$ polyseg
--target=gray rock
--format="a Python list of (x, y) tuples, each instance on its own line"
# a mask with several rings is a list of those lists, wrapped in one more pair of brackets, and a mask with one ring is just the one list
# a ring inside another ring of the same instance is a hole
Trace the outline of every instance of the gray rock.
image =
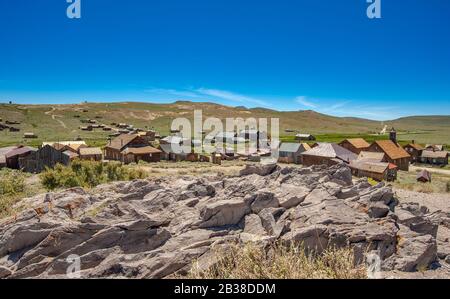
[(368, 215), (372, 218), (383, 218), (387, 216), (390, 210), (388, 206), (387, 206), (382, 202), (374, 202), (376, 203), (371, 203), (368, 210)]
[(5, 278), (11, 275), (12, 273), (12, 271), (4, 267), (0, 266), (0, 279)]
[(253, 165), (247, 164), (245, 168), (246, 169), (241, 170), (240, 175), (243, 176), (254, 174), (256, 174), (260, 176), (266, 176), (271, 174), (277, 170), (281, 169), (280, 168), (276, 163), (269, 163), (265, 164), (259, 163), (261, 164)]
[(250, 209), (246, 202), (242, 200), (222, 200), (214, 203), (208, 204), (201, 212), (202, 223), (200, 225), (201, 228), (209, 227), (230, 225), (234, 225), (240, 222), (242, 218), (250, 212)]
[(263, 209), (272, 207), (277, 209), (280, 205), (278, 201), (278, 199), (273, 193), (265, 191), (260, 191), (255, 195), (253, 200), (251, 204), (251, 209), (253, 213), (258, 213), (263, 210)]
[(309, 194), (310, 190), (305, 187), (301, 187), (287, 184), (284, 184), (273, 193), (278, 200), (280, 206), (286, 209), (291, 209), (289, 208), (295, 207), (305, 200), (306, 196)]

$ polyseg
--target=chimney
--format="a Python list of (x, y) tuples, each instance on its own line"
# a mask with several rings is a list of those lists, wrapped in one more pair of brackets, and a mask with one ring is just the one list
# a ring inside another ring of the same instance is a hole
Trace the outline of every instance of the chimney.
[(393, 127), (392, 130), (390, 132), (390, 140), (396, 144), (397, 144), (397, 133), (395, 129)]

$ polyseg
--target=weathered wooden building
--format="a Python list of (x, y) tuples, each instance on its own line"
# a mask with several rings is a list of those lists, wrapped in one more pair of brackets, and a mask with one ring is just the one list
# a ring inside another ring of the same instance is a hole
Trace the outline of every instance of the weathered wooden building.
[(278, 162), (283, 163), (290, 163), (301, 164), (302, 162), (302, 157), (301, 155), (302, 153), (311, 149), (309, 145), (305, 143), (282, 143), (280, 147), (279, 148), (279, 155)]
[(20, 160), (25, 158), (32, 154), (32, 153), (36, 151), (36, 149), (30, 147), (24, 146), (20, 146), (15, 149), (12, 150), (5, 154), (6, 165), (8, 168), (15, 169), (21, 169)]
[(375, 142), (369, 147), (368, 151), (377, 152), (381, 152), (385, 154), (383, 161), (391, 163), (397, 165), (400, 170), (409, 171), (409, 165), (411, 160), (411, 156), (397, 143), (391, 140), (380, 140)]
[(428, 144), (425, 146), (425, 150), (436, 151), (442, 151), (444, 150), (444, 146), (439, 144)]
[(338, 144), (339, 145), (356, 154), (360, 154), (363, 151), (367, 151), (368, 147), (369, 149), (370, 144), (362, 138), (353, 138), (351, 139), (347, 139)]
[(357, 177), (364, 177), (371, 178), (377, 181), (395, 181), (397, 177), (397, 173), (398, 167), (392, 163), (384, 162), (377, 162), (365, 160), (355, 160), (350, 162), (349, 166), (351, 170), (353, 175)]
[(0, 169), (3, 168), (7, 167), (6, 160), (6, 154), (7, 154), (12, 151), (18, 148), (18, 146), (8, 146), (10, 147), (6, 147), (0, 148)]
[(132, 134), (122, 134), (109, 142), (105, 149), (105, 159), (110, 160), (115, 160), (120, 161), (124, 163), (130, 163), (142, 161), (151, 162), (155, 162), (160, 161), (161, 157), (161, 151), (155, 148), (150, 146), (148, 142), (142, 137), (138, 135)]
[(27, 172), (34, 173), (39, 173), (45, 170), (46, 167), (51, 168), (55, 167), (57, 164), (68, 165), (73, 158), (72, 154), (65, 153), (52, 147), (51, 145), (47, 144), (23, 159), (20, 160), (20, 168)]
[(417, 175), (416, 179), (418, 182), (427, 183), (432, 181), (432, 177), (430, 172), (424, 169), (425, 170), (421, 170)]
[(436, 151), (424, 150), (419, 158), (419, 162), (422, 163), (430, 164), (435, 165), (448, 165), (449, 155), (450, 154), (446, 151)]
[(80, 148), (79, 151), (79, 158), (83, 160), (102, 161), (103, 159), (103, 154), (101, 149), (99, 148), (92, 148), (86, 147), (88, 148)]
[(340, 163), (349, 163), (352, 161), (357, 159), (357, 155), (354, 153), (342, 147), (337, 144), (331, 143), (320, 143), (315, 147), (302, 153), (302, 164), (306, 166), (319, 165), (327, 165), (331, 166)]
[(408, 144), (403, 147), (405, 150), (411, 157), (411, 162), (417, 162), (422, 154), (422, 153), (424, 149), (422, 146), (413, 142)]
[(296, 134), (295, 139), (299, 141), (315, 141), (316, 139), (316, 137), (310, 134)]

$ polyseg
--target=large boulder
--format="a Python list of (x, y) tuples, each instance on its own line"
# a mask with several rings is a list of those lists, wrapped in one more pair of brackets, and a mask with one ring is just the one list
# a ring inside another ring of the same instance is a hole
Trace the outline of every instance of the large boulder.
[(202, 210), (200, 214), (202, 222), (201, 221), (200, 227), (204, 228), (208, 227), (212, 227), (230, 225), (235, 225), (239, 223), (243, 217), (249, 213), (250, 209), (247, 203), (243, 200), (222, 200), (209, 204)]

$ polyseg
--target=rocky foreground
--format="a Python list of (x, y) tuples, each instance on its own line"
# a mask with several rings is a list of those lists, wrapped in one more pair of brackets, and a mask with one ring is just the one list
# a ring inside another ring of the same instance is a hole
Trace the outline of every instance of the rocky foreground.
[(64, 278), (73, 261), (67, 257), (80, 256), (82, 278), (163, 278), (187, 274), (194, 260), (198, 260), (198, 267), (207, 268), (215, 262), (213, 247), (227, 246), (230, 242), (269, 242), (277, 239), (287, 242), (302, 242), (306, 248), (320, 251), (328, 246), (353, 247), (357, 260), (364, 261), (370, 252), (380, 256), (382, 270), (391, 273), (398, 273), (398, 277), (408, 277), (407, 272), (435, 271), (450, 277), (445, 260), (449, 263), (448, 240), (437, 242), (439, 225), (450, 229), (450, 214), (439, 211), (430, 213), (426, 207), (410, 203), (399, 203), (391, 189), (383, 184), (372, 186), (363, 180), (353, 183), (350, 171), (346, 166), (281, 169), (275, 165), (249, 166), (237, 177), (187, 177), (180, 179), (169, 178), (102, 185), (88, 192), (78, 188), (47, 194), (24, 200), (31, 207), (14, 217), (0, 222), (0, 278)]

